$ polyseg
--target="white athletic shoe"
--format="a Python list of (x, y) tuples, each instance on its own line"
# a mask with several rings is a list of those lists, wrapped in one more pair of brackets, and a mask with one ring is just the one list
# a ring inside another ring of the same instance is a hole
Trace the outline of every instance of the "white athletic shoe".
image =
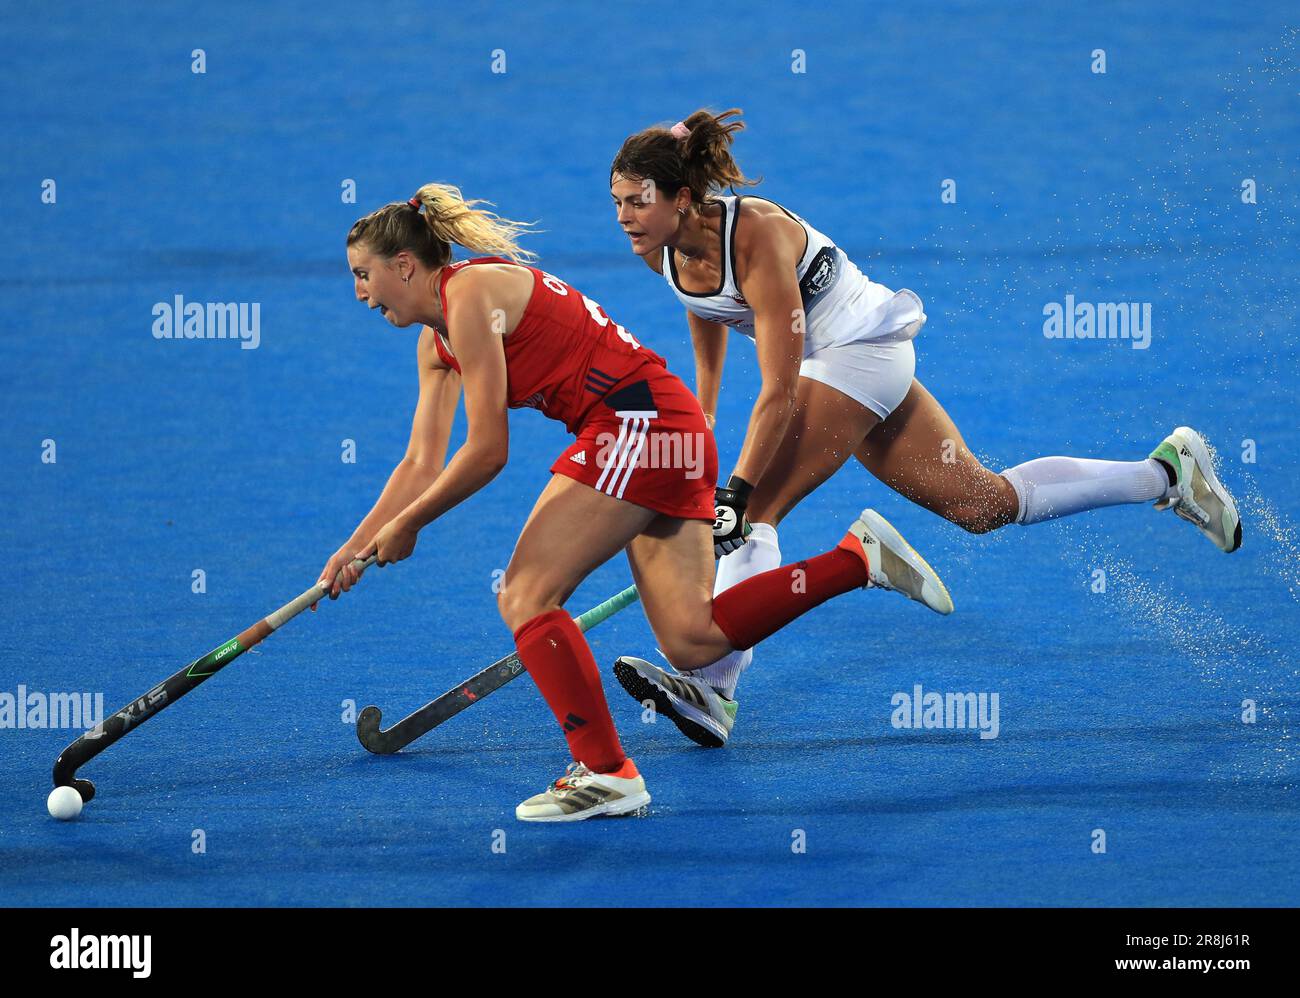
[(642, 659), (624, 655), (615, 662), (614, 673), (623, 688), (639, 703), (654, 702), (656, 713), (670, 719), (684, 735), (701, 746), (715, 748), (724, 746), (734, 725), (738, 702), (724, 698), (705, 681), (688, 673), (670, 672)]
[(522, 821), (555, 822), (582, 820), (600, 815), (622, 815), (636, 811), (649, 803), (651, 798), (633, 761), (628, 757), (618, 771), (606, 774), (594, 773), (582, 763), (571, 763), (563, 776), (551, 784), (547, 790), (520, 803), (516, 809), (516, 818)]
[(1178, 516), (1193, 523), (1224, 552), (1231, 553), (1242, 545), (1242, 527), (1235, 500), (1216, 476), (1206, 440), (1193, 429), (1183, 426), (1175, 430), (1149, 455), (1174, 469), (1177, 495), (1159, 500), (1154, 507), (1158, 510), (1172, 508)]
[(941, 614), (949, 614), (955, 609), (950, 595), (939, 577), (928, 564), (878, 512), (865, 508), (838, 546), (856, 554), (866, 562), (870, 586), (899, 592)]

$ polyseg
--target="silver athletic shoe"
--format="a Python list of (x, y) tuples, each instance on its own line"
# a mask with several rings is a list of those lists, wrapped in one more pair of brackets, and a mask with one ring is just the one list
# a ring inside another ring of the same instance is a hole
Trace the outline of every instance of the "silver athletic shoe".
[(640, 703), (653, 702), (657, 713), (670, 719), (686, 737), (704, 747), (717, 748), (724, 746), (734, 725), (739, 702), (725, 699), (705, 681), (685, 673), (666, 671), (643, 659), (625, 656), (619, 658), (614, 665), (615, 676), (626, 691)]
[(1238, 549), (1242, 542), (1242, 526), (1235, 500), (1216, 475), (1206, 441), (1193, 429), (1183, 426), (1174, 430), (1149, 456), (1173, 467), (1176, 475), (1176, 496), (1159, 500), (1154, 507), (1158, 510), (1172, 508), (1178, 516), (1194, 524), (1224, 552), (1230, 553)]
[(950, 594), (939, 577), (928, 564), (878, 512), (865, 508), (837, 547), (851, 551), (863, 559), (867, 566), (870, 586), (899, 592), (941, 614), (949, 614), (955, 609)]
[(564, 776), (552, 783), (547, 790), (520, 803), (515, 810), (517, 819), (523, 821), (548, 822), (578, 821), (601, 815), (623, 815), (637, 811), (649, 804), (651, 798), (633, 761), (629, 757), (615, 773), (603, 774), (594, 773), (584, 764), (575, 762), (568, 766)]

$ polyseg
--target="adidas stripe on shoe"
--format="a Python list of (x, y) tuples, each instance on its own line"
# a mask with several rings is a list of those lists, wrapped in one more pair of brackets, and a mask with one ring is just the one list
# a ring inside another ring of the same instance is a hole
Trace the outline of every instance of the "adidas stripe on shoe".
[(726, 699), (703, 680), (686, 674), (666, 671), (643, 659), (624, 655), (614, 663), (615, 676), (626, 691), (640, 703), (652, 702), (658, 715), (670, 719), (687, 738), (704, 747), (719, 748), (725, 745), (733, 728), (738, 707), (737, 701)]
[(544, 791), (520, 803), (516, 809), (516, 818), (521, 821), (548, 822), (576, 821), (603, 815), (622, 815), (632, 813), (649, 804), (651, 798), (645, 787), (644, 781), (632, 760), (628, 757), (618, 771), (606, 774), (594, 773), (582, 763), (571, 763), (563, 776), (554, 782)]

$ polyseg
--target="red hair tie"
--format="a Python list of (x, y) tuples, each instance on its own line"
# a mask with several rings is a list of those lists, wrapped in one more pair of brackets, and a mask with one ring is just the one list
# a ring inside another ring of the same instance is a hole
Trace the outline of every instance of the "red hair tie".
[(418, 211), (421, 207), (421, 201), (416, 197), (411, 197), (407, 203)]

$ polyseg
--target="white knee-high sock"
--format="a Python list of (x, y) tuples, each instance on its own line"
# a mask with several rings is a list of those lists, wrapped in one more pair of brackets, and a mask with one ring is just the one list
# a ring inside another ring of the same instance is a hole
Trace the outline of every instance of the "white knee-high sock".
[(1000, 472), (1012, 485), (1019, 499), (1017, 523), (1028, 525), (1111, 505), (1154, 501), (1166, 496), (1172, 490), (1164, 465), (1154, 459), (1131, 462), (1121, 462), (1053, 456), (1033, 460)]
[[(752, 532), (744, 545), (720, 559), (716, 570), (714, 596), (747, 579), (780, 566), (781, 558), (776, 530), (773, 526), (761, 523), (752, 523)], [(729, 699), (733, 699), (740, 675), (752, 662), (752, 648), (741, 651), (733, 651), (711, 664), (690, 673), (703, 679)]]

